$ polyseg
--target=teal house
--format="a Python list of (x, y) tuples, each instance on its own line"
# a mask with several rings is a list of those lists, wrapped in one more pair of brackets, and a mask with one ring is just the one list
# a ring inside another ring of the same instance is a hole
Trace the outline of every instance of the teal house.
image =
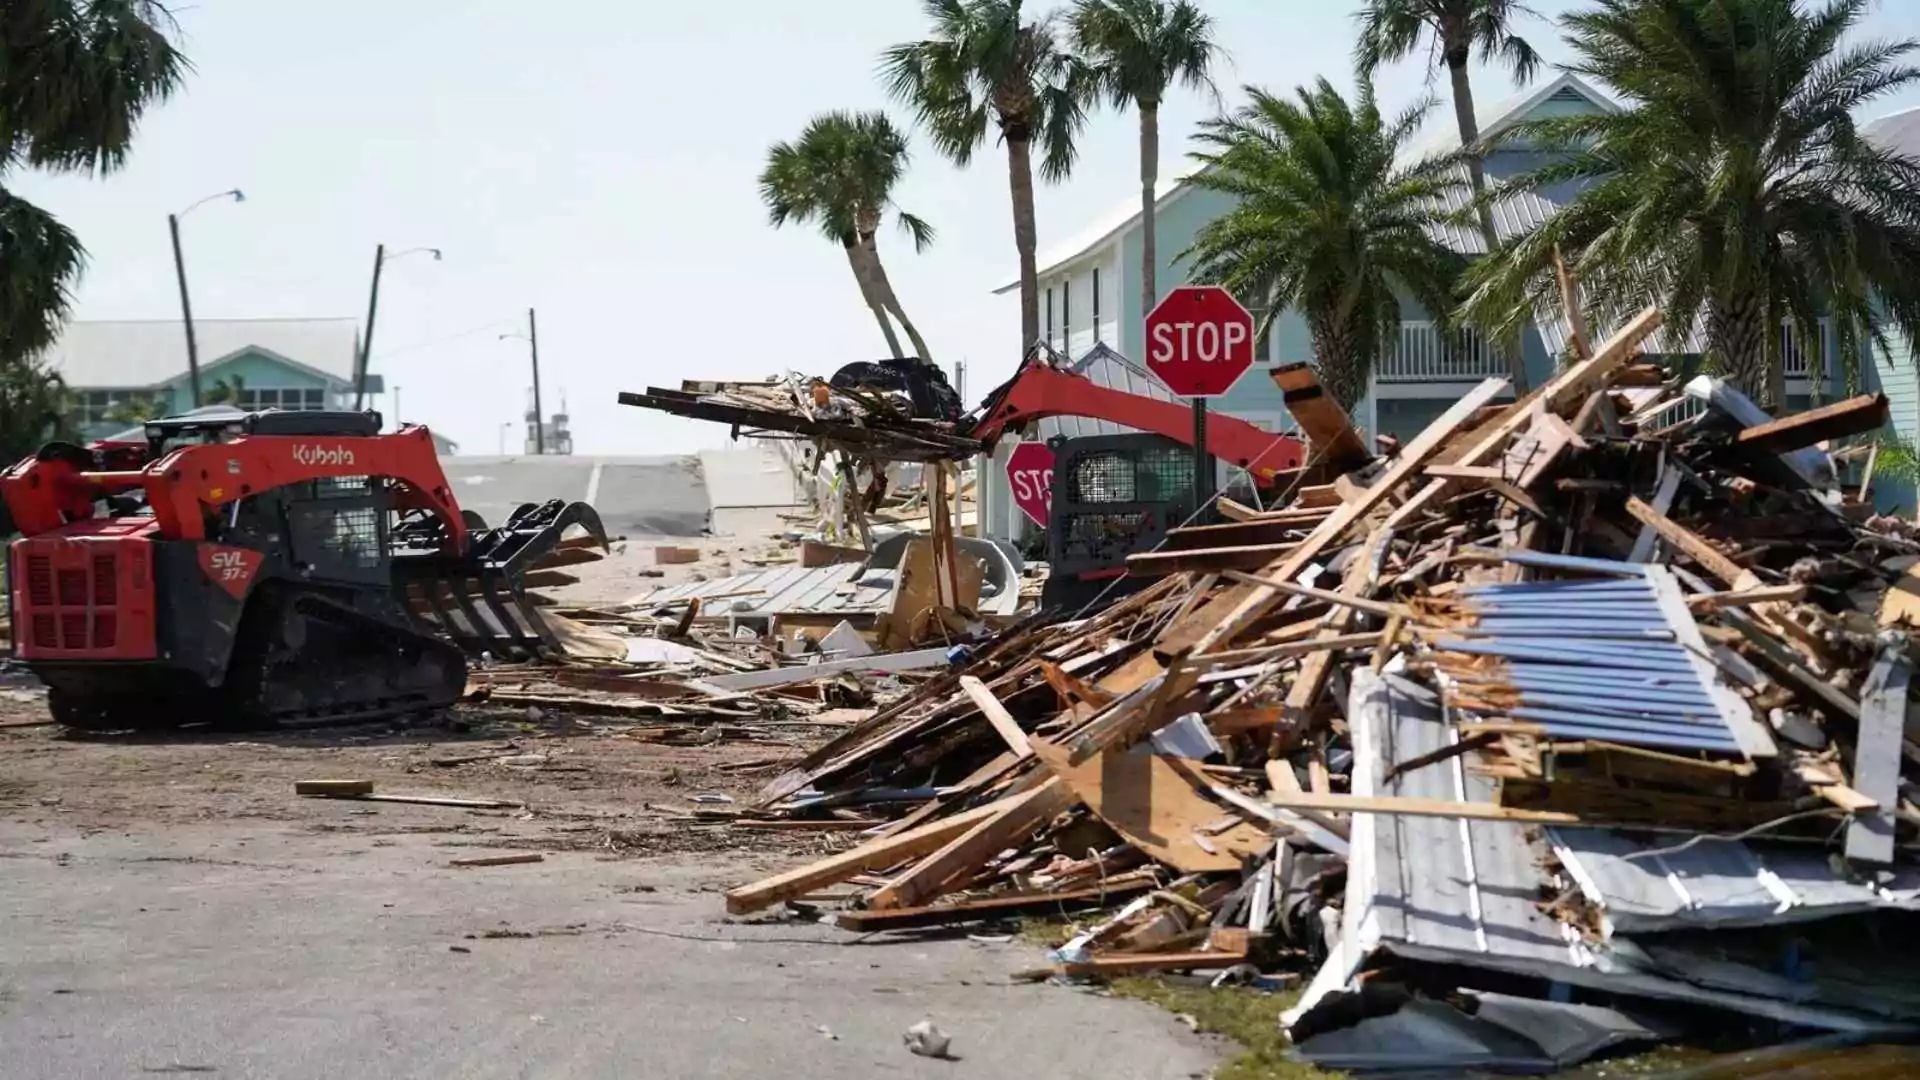
[[(1038, 261), (1042, 333), (1049, 346), (1076, 362), (1104, 344), (1099, 366), (1108, 367), (1107, 350), (1129, 359), (1143, 356), (1144, 315), (1139, 277), (1143, 230), (1136, 197), (1098, 219), (1060, 245), (1042, 250)], [(1427, 313), (1408, 300), (1397, 340), (1376, 365), (1366, 397), (1355, 410), (1355, 422), (1368, 433), (1410, 438), (1485, 377), (1508, 375), (1508, 361), (1469, 330), (1442, 331)], [(1290, 309), (1277, 314), (1261, 361), (1212, 407), (1277, 432), (1293, 427), (1280, 392), (1265, 375), (1272, 365), (1312, 360), (1313, 350), (1304, 318)], [(1157, 286), (1161, 293), (1192, 280), (1191, 266), (1181, 257), (1204, 226), (1232, 207), (1232, 197), (1174, 179), (1162, 180), (1156, 199)], [(1520, 96), (1481, 109), (1480, 130), (1490, 138), (1534, 118), (1616, 110), (1620, 106), (1574, 75), (1563, 74)], [(1780, 328), (1790, 408), (1842, 393), (1830, 327), (1821, 326), (1818, 351), (1800, 348), (1791, 324)], [(1894, 431), (1910, 439), (1920, 432), (1920, 401), (1910, 344), (1904, 353), (1880, 359), (1862, 374), (1863, 390), (1884, 390), (1891, 401)], [(1550, 378), (1566, 348), (1568, 330), (1557, 307), (1541, 313), (1523, 335), (1522, 352), (1530, 386)], [(1495, 227), (1503, 240), (1533, 230), (1576, 193), (1570, 188), (1511, 197), (1495, 208)], [(1004, 470), (990, 462), (984, 470), (982, 517), (991, 536), (1019, 536), (1018, 512), (1004, 493)], [(1867, 126), (1868, 137), (1920, 156), (1920, 109)], [(1487, 157), (1487, 173), (1496, 180), (1529, 171), (1541, 164), (1541, 152), (1510, 140)], [(1449, 113), (1436, 109), (1432, 139), (1410, 151), (1418, 157), (1453, 150), (1458, 144)], [(1465, 256), (1484, 255), (1485, 243), (1476, 225), (1445, 226), (1442, 239)], [(1648, 345), (1653, 351), (1684, 356), (1701, 352), (1700, 341), (1665, 332)], [(1912, 493), (1897, 484), (1875, 484), (1882, 504), (1913, 507)], [(1459, 207), (1467, 206), (1464, 182)], [(1011, 293), (1017, 282), (996, 290)]]
[[(355, 319), (196, 319), (195, 332), (203, 398), (221, 386), (230, 402), (241, 409), (326, 410), (353, 407), (353, 374), (360, 336)], [(70, 322), (46, 359), (65, 381), (76, 402), (75, 422), (84, 438), (98, 438), (127, 428), (120, 406), (148, 402), (159, 416), (192, 408), (184, 327), (177, 320)], [(379, 375), (368, 375), (368, 394), (378, 395), (384, 389)]]

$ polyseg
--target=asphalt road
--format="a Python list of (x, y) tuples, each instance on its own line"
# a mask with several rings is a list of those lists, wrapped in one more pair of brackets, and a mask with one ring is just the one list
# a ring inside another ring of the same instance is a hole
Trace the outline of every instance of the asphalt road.
[[(678, 860), (604, 861), (590, 853), (553, 853), (541, 864), (460, 870), (445, 862), (476, 851), (395, 819), (393, 831), (342, 833), (293, 806), (284, 821), (239, 820), (83, 833), (63, 824), (0, 823), (0, 1075), (9, 1078), (132, 1078), (167, 1074), (276, 1078), (816, 1078), (916, 1077), (1179, 1078), (1205, 1074), (1221, 1050), (1152, 1007), (1060, 987), (1009, 985), (1005, 974), (1036, 959), (1025, 946), (954, 940), (863, 940), (811, 922), (727, 923), (720, 920), (719, 883), (753, 871)], [(900, 1042), (906, 1027), (927, 1016), (951, 1033), (956, 1062), (913, 1057)]]
[(519, 504), (551, 500), (588, 501), (595, 506), (611, 536), (646, 537), (688, 537), (700, 535), (708, 524), (709, 500), (698, 459), (690, 456), (648, 457), (455, 457), (442, 462), (461, 507), (479, 512), (489, 524), (500, 524)]

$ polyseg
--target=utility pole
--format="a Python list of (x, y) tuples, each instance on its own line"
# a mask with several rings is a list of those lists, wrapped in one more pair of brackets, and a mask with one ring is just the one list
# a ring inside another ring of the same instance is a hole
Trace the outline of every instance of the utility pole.
[(528, 335), (531, 357), (535, 442), (536, 454), (544, 455), (544, 416), (542, 404), (535, 310), (531, 306), (528, 310)]
[(180, 236), (178, 214), (168, 214), (168, 221), (182, 310), (188, 357), (191, 407), (198, 408), (202, 403), (202, 392), (194, 326)]
[(373, 270), (365, 332), (355, 378), (355, 399), (353, 408), (355, 412), (363, 410), (371, 349), (373, 341), (382, 269), (385, 259), (384, 243), (377, 245), (375, 262)]

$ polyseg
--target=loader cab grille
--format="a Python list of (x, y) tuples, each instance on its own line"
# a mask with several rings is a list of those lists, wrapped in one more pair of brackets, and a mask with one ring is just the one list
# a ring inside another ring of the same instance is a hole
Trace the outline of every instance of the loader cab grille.
[(1054, 575), (1085, 575), (1123, 572), (1128, 554), (1152, 549), (1162, 540), (1167, 529), (1184, 521), (1192, 511), (1193, 458), (1190, 449), (1158, 435), (1129, 434), (1085, 437), (1065, 441), (1056, 448), (1055, 484), (1049, 528), (1049, 559)]

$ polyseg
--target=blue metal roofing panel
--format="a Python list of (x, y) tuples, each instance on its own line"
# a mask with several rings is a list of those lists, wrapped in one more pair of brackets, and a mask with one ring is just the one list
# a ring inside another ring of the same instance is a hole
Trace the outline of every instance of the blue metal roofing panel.
[(1501, 667), (1453, 684), (1473, 701), (1513, 699), (1498, 711), (1516, 720), (1536, 724), (1552, 736), (1571, 739), (1596, 738), (1642, 746), (1736, 754), (1750, 748), (1740, 740), (1754, 722), (1743, 701), (1717, 682), (1717, 672), (1688, 647), (1697, 647), (1698, 629), (1678, 598), (1663, 571), (1645, 565), (1517, 551), (1508, 561), (1536, 568), (1618, 575), (1607, 581), (1544, 581), (1478, 586), (1463, 590), (1460, 602), (1470, 623), (1435, 645), (1445, 651), (1507, 661)]

